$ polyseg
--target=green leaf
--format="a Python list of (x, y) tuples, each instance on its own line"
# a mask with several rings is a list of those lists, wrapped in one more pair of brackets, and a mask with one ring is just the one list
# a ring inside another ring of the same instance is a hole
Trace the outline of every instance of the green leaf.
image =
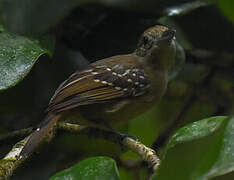
[(223, 116), (219, 116), (217, 117), (213, 117), (196, 122), (188, 125), (178, 130), (171, 138), (168, 143), (158, 171), (152, 178), (152, 180), (162, 180), (166, 179), (181, 180), (206, 180), (234, 171), (234, 145), (233, 141), (234, 135), (234, 118), (230, 118)]
[(180, 129), (172, 136), (167, 145), (167, 149), (171, 148), (178, 144), (197, 139), (207, 136), (213, 133), (219, 129), (227, 119), (227, 117), (225, 116), (220, 116), (218, 117), (214, 117), (206, 119), (192, 123)]
[(234, 1), (232, 0), (218, 0), (217, 2), (219, 7), (223, 13), (227, 18), (233, 22), (234, 22), (234, 10), (233, 12), (234, 6)]
[(14, 35), (1, 30), (0, 27), (0, 92), (9, 88), (15, 85), (23, 79), (29, 72), (37, 60), (41, 55), (46, 54), (52, 55), (55, 43), (54, 37), (48, 35), (43, 37), (39, 40), (34, 39), (30, 39), (26, 37)]
[(63, 171), (60, 172), (51, 177), (49, 180), (63, 180), (67, 179), (72, 180), (120, 180), (119, 175), (115, 161), (113, 159), (106, 157), (93, 157), (84, 160), (78, 163), (72, 167)]

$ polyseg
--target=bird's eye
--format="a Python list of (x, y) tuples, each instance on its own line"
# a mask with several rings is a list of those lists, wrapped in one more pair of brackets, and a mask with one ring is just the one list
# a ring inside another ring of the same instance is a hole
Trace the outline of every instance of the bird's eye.
[(143, 44), (146, 45), (147, 44), (149, 40), (147, 36), (144, 36), (143, 39)]
[(152, 46), (152, 39), (151, 38), (147, 36), (143, 36), (142, 43), (145, 49), (150, 49)]

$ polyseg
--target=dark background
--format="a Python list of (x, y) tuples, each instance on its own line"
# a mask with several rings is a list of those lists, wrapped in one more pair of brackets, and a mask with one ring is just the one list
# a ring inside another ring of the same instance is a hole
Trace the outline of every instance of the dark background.
[[(12, 1), (6, 1), (2, 5), (3, 23), (10, 32), (32, 37), (37, 37), (45, 33), (53, 34), (56, 38), (55, 50), (52, 58), (44, 55), (39, 58), (29, 74), (22, 82), (0, 94), (0, 119), (1, 123), (0, 134), (36, 125), (42, 120), (44, 111), (57, 86), (71, 74), (91, 62), (114, 55), (132, 52), (136, 47), (139, 35), (147, 28), (156, 24), (164, 24), (174, 27), (177, 31), (177, 40), (184, 50), (186, 58), (185, 62), (182, 56), (178, 58), (176, 68), (172, 69), (176, 75), (170, 82), (165, 96), (160, 103), (156, 105), (146, 113), (130, 122), (120, 130), (125, 131), (127, 127), (129, 133), (136, 136), (145, 144), (160, 149), (176, 129), (188, 123), (212, 116), (221, 115), (226, 115), (230, 113), (234, 97), (233, 79), (234, 75), (233, 62), (234, 56), (233, 52), (234, 32), (233, 24), (222, 12), (217, 4), (210, 1), (203, 1), (199, 6), (193, 1), (172, 0), (162, 1), (115, 1), (108, 3), (108, 1), (84, 3), (60, 1), (27, 1), (16, 3)], [(122, 153), (118, 146), (110, 142), (100, 139), (89, 138), (84, 135), (72, 135), (68, 133), (58, 132), (56, 137), (50, 144), (43, 147), (21, 168), (13, 175), (13, 180), (27, 179), (42, 180), (46, 179), (55, 173), (74, 164), (82, 159), (92, 156), (103, 155), (112, 157), (116, 160), (119, 167), (121, 179), (145, 179), (147, 175), (147, 168), (144, 164), (133, 168), (127, 164), (137, 159), (136, 155), (130, 152)], [(20, 138), (14, 138), (9, 141), (1, 143), (0, 156), (3, 157)], [(168, 16), (174, 10), (180, 10), (178, 15)], [(233, 179), (233, 174), (219, 178), (228, 179)], [(191, 144), (191, 150), (195, 149)], [(159, 136), (160, 140), (156, 141)]]

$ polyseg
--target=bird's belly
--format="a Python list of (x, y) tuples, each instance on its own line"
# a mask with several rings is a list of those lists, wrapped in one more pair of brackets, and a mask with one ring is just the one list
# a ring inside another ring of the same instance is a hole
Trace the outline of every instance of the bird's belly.
[(153, 101), (144, 102), (140, 102), (134, 101), (132, 102), (126, 103), (123, 107), (115, 111), (109, 111), (109, 109), (107, 108), (104, 114), (105, 114), (105, 118), (112, 124), (116, 126), (121, 125), (121, 124), (129, 122), (132, 119), (144, 113), (149, 109), (151, 108), (154, 103)]
[(155, 101), (148, 101), (144, 102), (140, 100), (134, 100), (136, 99), (132, 100), (125, 100), (116, 102), (112, 102), (100, 104), (95, 104), (87, 106), (80, 107), (80, 111), (82, 115), (86, 120), (94, 124), (93, 126), (100, 128), (100, 126), (105, 126), (107, 122), (111, 127), (117, 127), (122, 124), (125, 123), (134, 118), (145, 112), (153, 105)]

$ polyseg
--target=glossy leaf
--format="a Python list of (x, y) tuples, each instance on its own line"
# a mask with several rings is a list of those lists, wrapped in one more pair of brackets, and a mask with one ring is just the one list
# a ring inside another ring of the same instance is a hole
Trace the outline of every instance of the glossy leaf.
[(166, 179), (183, 180), (206, 180), (234, 171), (234, 146), (233, 142), (234, 134), (234, 118), (230, 118), (223, 116), (219, 116), (217, 117), (213, 117), (196, 122), (188, 125), (180, 129), (173, 135), (168, 143), (159, 169), (157, 173), (153, 176), (152, 180), (162, 180)]
[(53, 50), (55, 42), (53, 36), (43, 36), (40, 40), (30, 39), (26, 37), (10, 34), (0, 29), (0, 91), (5, 90), (15, 85), (23, 79), (29, 72), (37, 60), (41, 55), (46, 54), (52, 55)]
[(65, 179), (74, 180), (120, 180), (119, 175), (115, 161), (113, 159), (106, 157), (92, 157), (94, 158), (89, 158), (82, 161), (70, 168), (60, 172), (51, 177), (49, 180), (67, 180)]
[(180, 129), (173, 135), (168, 143), (167, 148), (168, 149), (173, 147), (177, 145), (178, 144), (193, 140), (201, 138), (209, 135), (213, 133), (219, 129), (227, 119), (224, 115), (224, 117), (220, 116), (222, 117), (214, 117), (195, 122), (188, 125)]

